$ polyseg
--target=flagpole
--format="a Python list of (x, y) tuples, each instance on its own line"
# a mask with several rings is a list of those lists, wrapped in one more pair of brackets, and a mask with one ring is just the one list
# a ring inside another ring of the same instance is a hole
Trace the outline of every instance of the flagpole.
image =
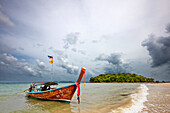
[(53, 63), (52, 65), (51, 69), (52, 67), (51, 72), (52, 70), (51, 75), (51, 81), (52, 83), (52, 79), (53, 69)]
[(53, 70), (53, 62), (52, 65), (52, 71), (51, 78), (51, 82), (52, 82)]

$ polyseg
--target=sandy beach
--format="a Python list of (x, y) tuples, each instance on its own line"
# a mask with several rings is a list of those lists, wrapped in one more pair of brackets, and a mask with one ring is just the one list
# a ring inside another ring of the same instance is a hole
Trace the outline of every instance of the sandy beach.
[(145, 107), (142, 112), (151, 113), (169, 113), (170, 111), (170, 83), (153, 83), (151, 84), (147, 84), (148, 90), (149, 88), (148, 92), (149, 94), (147, 96), (147, 101), (144, 103)]
[(156, 84), (161, 85), (170, 86), (170, 83), (158, 83)]
[(157, 85), (161, 85), (170, 86), (170, 83), (146, 83), (148, 84)]

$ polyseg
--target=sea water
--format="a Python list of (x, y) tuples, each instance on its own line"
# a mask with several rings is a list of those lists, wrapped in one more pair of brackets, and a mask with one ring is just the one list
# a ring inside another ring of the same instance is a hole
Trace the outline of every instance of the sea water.
[[(145, 101), (147, 101), (148, 90), (147, 85), (143, 84), (129, 83), (86, 83), (86, 87), (84, 87), (82, 83), (81, 86), (80, 104), (78, 104), (77, 99), (77, 90), (75, 93), (70, 103), (63, 102), (49, 101), (45, 101), (36, 99), (28, 98), (25, 93), (24, 90), (29, 88), (30, 84), (26, 83), (1, 83), (0, 86), (0, 112), (3, 113), (10, 113), (8, 112), (17, 113), (28, 113), (32, 112), (37, 113), (78, 113), (111, 113), (118, 112), (122, 113), (126, 112), (133, 113), (141, 112), (143, 108), (147, 108), (144, 104)], [(69, 83), (59, 83), (59, 86), (67, 85)]]

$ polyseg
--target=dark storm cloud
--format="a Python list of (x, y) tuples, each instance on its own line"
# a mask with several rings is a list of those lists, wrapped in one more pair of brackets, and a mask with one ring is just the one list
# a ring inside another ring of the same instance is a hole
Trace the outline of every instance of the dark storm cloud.
[(129, 68), (130, 70), (130, 68), (129, 64), (123, 63), (121, 60), (121, 55), (119, 54), (112, 53), (112, 54), (108, 56), (103, 54), (100, 55), (94, 60), (99, 61), (105, 61), (109, 63), (109, 64), (104, 66), (105, 73), (117, 73), (126, 72)]
[(122, 62), (120, 58), (121, 56), (122, 55), (113, 53), (109, 56), (107, 56), (103, 54), (99, 55), (96, 59), (96, 60), (103, 61), (108, 61), (106, 62), (110, 63), (114, 65), (118, 65), (122, 63)]
[(167, 33), (170, 33), (170, 22), (166, 27)]
[(64, 44), (63, 48), (67, 49), (71, 46), (69, 45), (75, 45), (77, 42), (78, 41), (78, 37), (79, 33), (77, 32), (73, 32), (75, 33), (71, 33), (67, 35), (65, 39), (63, 39), (64, 43)]
[[(3, 72), (6, 72), (4, 73), (11, 75), (12, 73), (12, 78), (15, 74), (17, 76), (19, 74), (29, 75), (33, 76), (37, 76), (36, 73), (36, 71), (34, 69), (30, 67), (28, 63), (24, 62), (19, 62), (19, 59), (14, 56), (11, 55), (6, 53), (2, 53), (4, 54), (0, 54), (0, 67), (3, 68)], [(5, 75), (1, 75), (0, 73), (0, 76), (4, 76)]]
[[(155, 37), (154, 35), (150, 35), (147, 40), (146, 40), (142, 42), (142, 46), (146, 47), (144, 46), (146, 46), (150, 56), (151, 56), (152, 60), (151, 66), (154, 67), (162, 66), (163, 65), (168, 64), (169, 66), (170, 62), (170, 36), (164, 37)], [(169, 27), (166, 28), (169, 33), (168, 29), (169, 31)]]
[[(34, 64), (30, 64), (26, 61), (29, 60), (34, 60), (26, 56), (18, 53), (16, 49), (13, 49), (0, 43), (0, 76), (0, 80), (25, 80), (25, 81), (29, 80), (33, 80), (33, 78), (39, 80), (42, 76), (43, 75), (47, 75), (48, 72), (49, 74), (49, 70), (45, 65), (45, 63), (37, 59), (35, 66)], [(19, 48), (20, 50), (24, 50), (23, 48)]]
[[(42, 77), (42, 72), (44, 75), (48, 71), (45, 67), (45, 64), (42, 62), (38, 60), (36, 61), (36, 65), (30, 64), (26, 61), (29, 60), (33, 60), (33, 59), (29, 57), (19, 53), (18, 52), (17, 50), (9, 47), (5, 45), (0, 43), (0, 80), (32, 80), (32, 78), (37, 78), (37, 80)], [(20, 47), (19, 46), (18, 50), (24, 50), (24, 48)]]
[(128, 64), (122, 64), (124, 65), (120, 64), (122, 65), (112, 65), (104, 67), (105, 73), (126, 73), (127, 71), (130, 67)]

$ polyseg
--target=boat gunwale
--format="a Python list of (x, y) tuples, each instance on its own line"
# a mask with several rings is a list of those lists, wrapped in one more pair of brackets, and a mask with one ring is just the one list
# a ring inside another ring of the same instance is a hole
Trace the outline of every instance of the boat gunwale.
[(55, 89), (43, 91), (37, 92), (25, 92), (30, 94), (35, 93), (35, 94), (38, 93), (42, 93), (49, 92), (61, 89), (72, 86), (76, 85), (75, 86), (77, 85), (74, 84), (70, 84), (72, 85), (62, 86), (60, 87)]

